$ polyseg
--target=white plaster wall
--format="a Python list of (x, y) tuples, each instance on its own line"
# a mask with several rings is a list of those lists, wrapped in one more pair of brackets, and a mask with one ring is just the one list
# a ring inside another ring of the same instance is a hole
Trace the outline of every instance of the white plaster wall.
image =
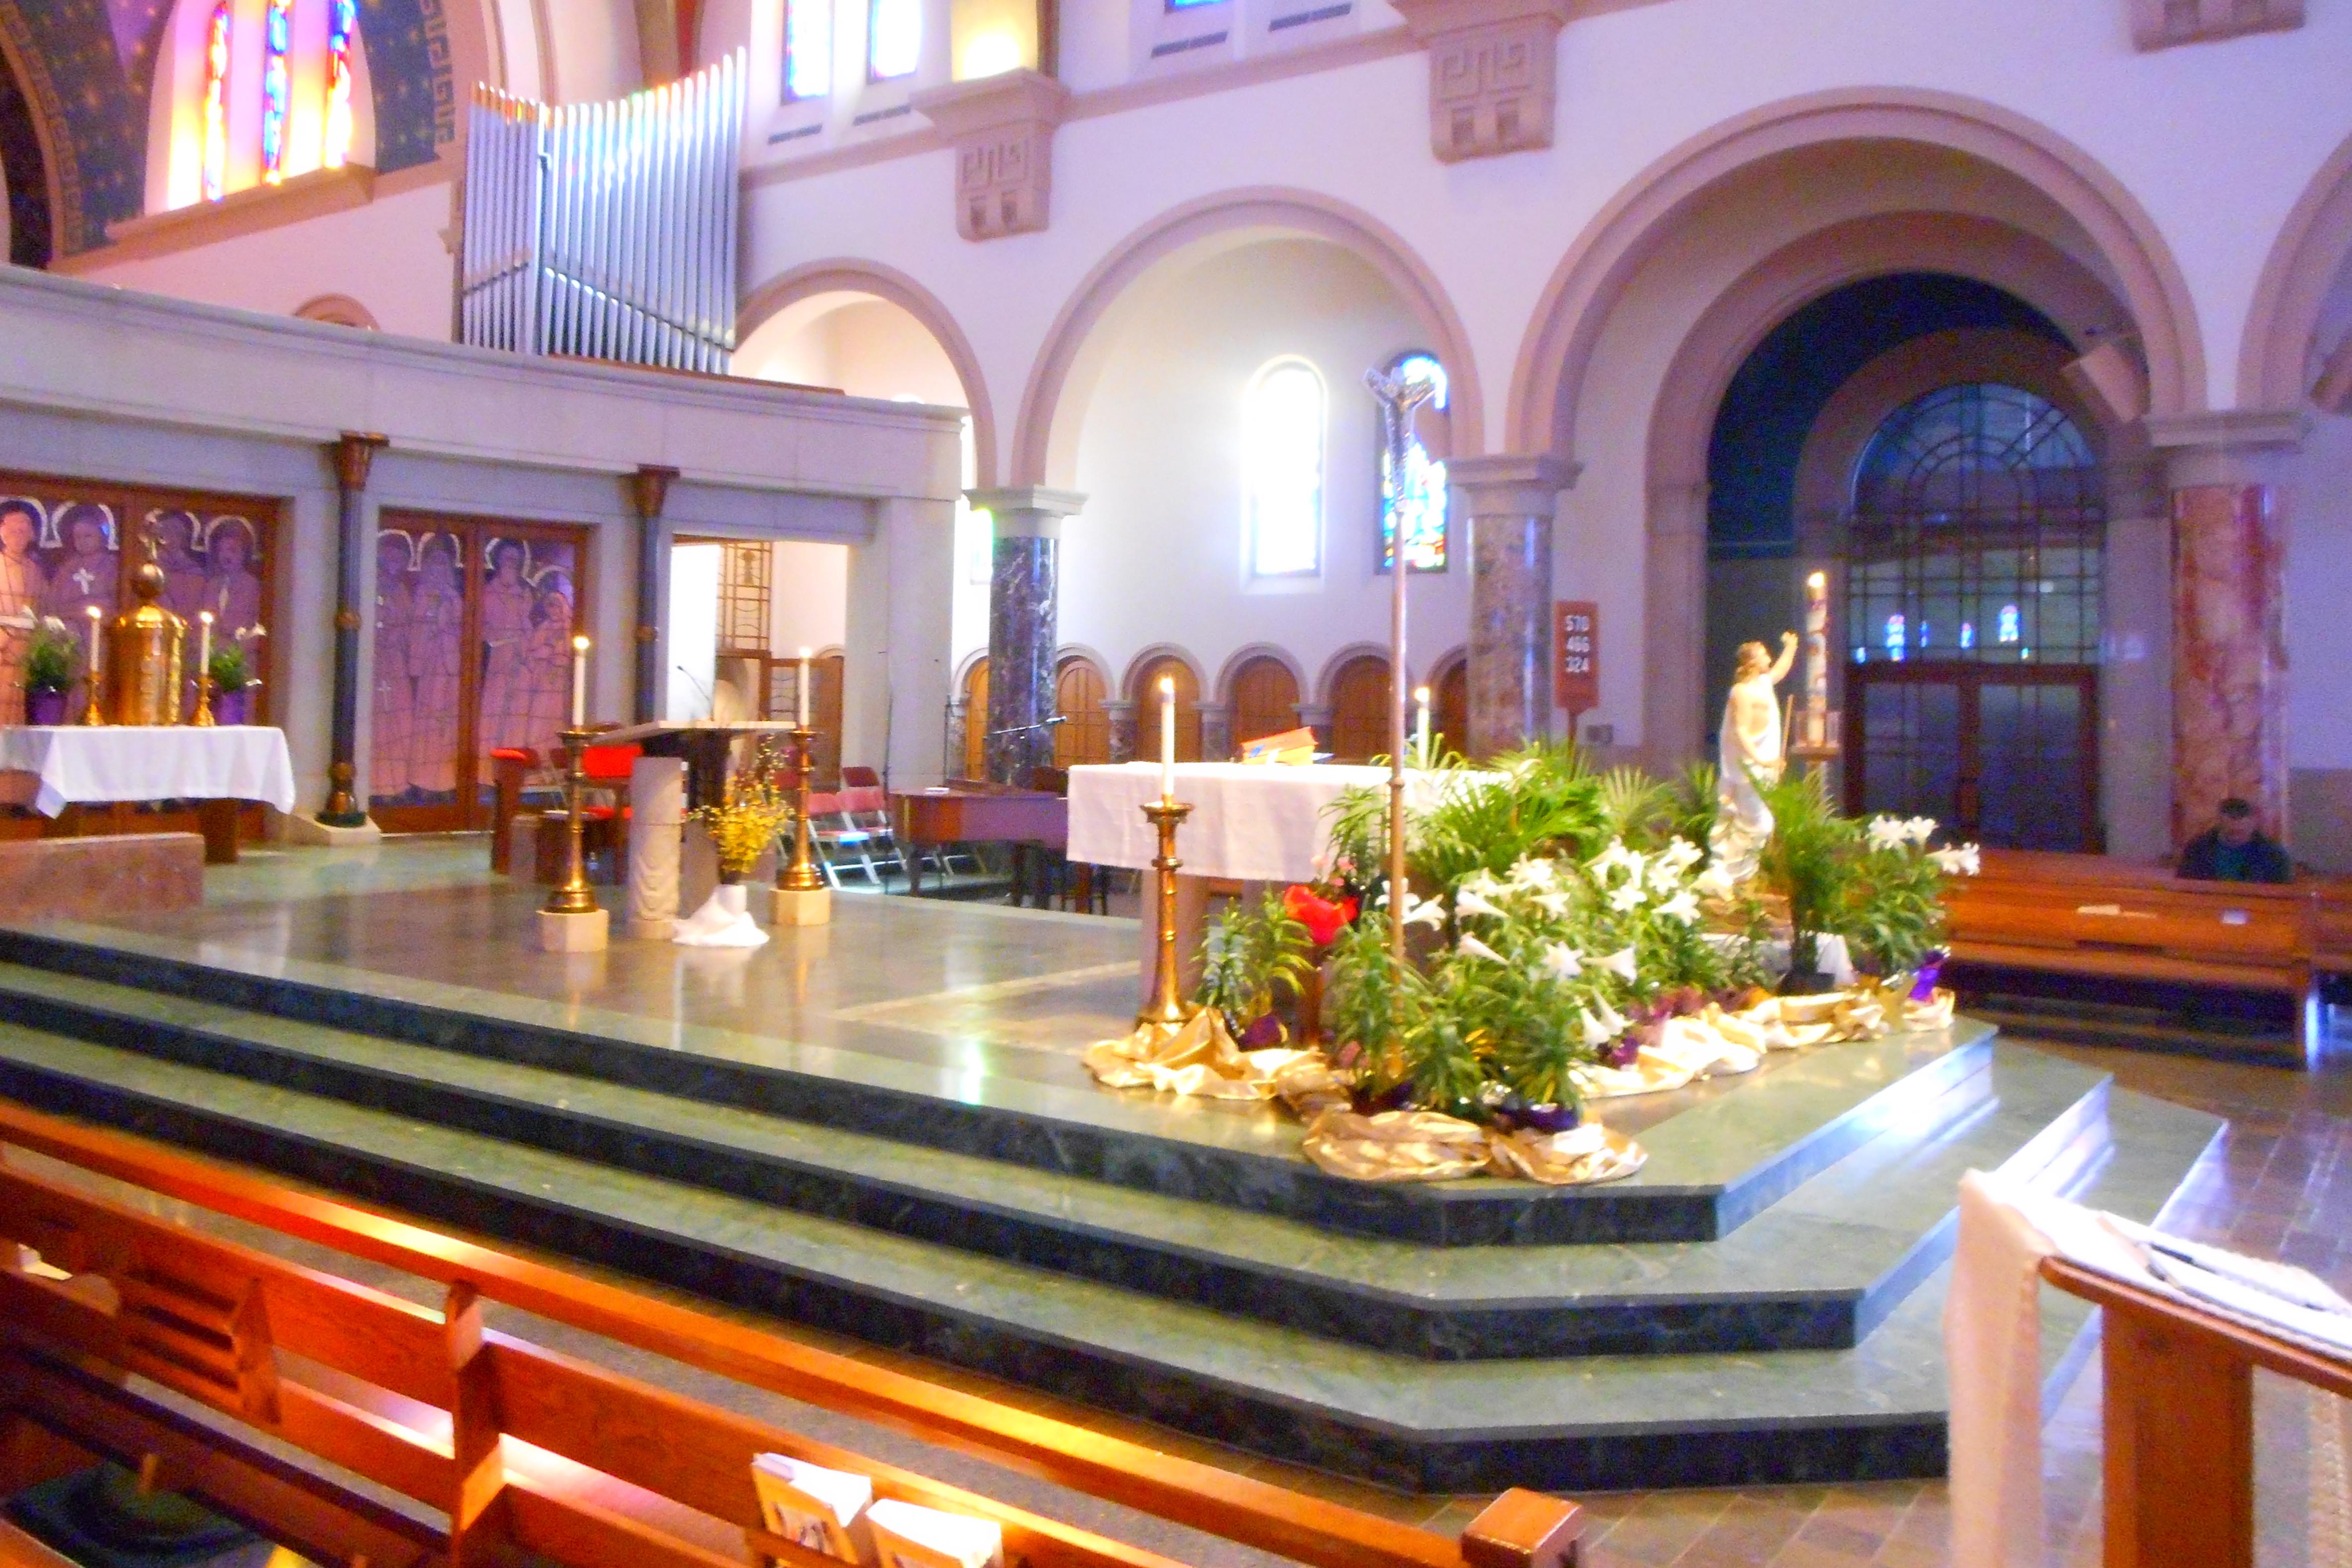
[(840, 647), (845, 641), (849, 551), (843, 546), (798, 542), (778, 542), (773, 547), (773, 558), (770, 651), (788, 658), (803, 647), (819, 650)]
[[(1138, 652), (1162, 643), (1184, 648), (1213, 684), (1226, 658), (1246, 644), (1272, 642), (1290, 651), (1313, 679), (1334, 653), (1352, 642), (1386, 639), (1388, 577), (1376, 572), (1376, 410), (1360, 377), (1402, 350), (1425, 347), (1409, 313), (1372, 269), (1330, 244), (1275, 239), (1237, 248), (1154, 280), (1123, 318), (1085, 413), (1076, 475), (1087, 509), (1064, 528), (1060, 639), (1100, 651), (1118, 681)], [(1250, 579), (1245, 567), (1241, 461), (1244, 391), (1271, 359), (1296, 355), (1314, 364), (1325, 382), (1327, 403), (1322, 574), (1317, 578)], [(1451, 572), (1416, 576), (1411, 586), (1413, 668), (1423, 669), (1465, 637), (1469, 574), (1459, 554)]]
[(2290, 765), (2296, 768), (2352, 770), (2352, 690), (2345, 676), (2352, 668), (2352, 418), (2316, 416), (2295, 471), (2288, 527), (2286, 633), (2289, 669)]
[(598, 101), (620, 97), (645, 85), (640, 63), (635, 8), (629, 0), (533, 0), (541, 57), (541, 89), (551, 100), (568, 103)]

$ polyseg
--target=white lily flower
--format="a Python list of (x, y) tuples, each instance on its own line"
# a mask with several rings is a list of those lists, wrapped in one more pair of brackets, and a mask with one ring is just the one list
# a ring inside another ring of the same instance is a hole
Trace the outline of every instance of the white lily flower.
[(1584, 965), (1583, 956), (1580, 951), (1565, 942), (1555, 942), (1547, 949), (1542, 959), (1542, 970), (1552, 978), (1564, 981), (1575, 978), (1582, 973)]
[(1457, 891), (1454, 906), (1456, 916), (1475, 916), (1479, 915), (1503, 918), (1507, 912), (1472, 888), (1466, 880)]
[(1445, 919), (1445, 910), (1442, 902), (1434, 899), (1422, 899), (1408, 892), (1406, 896), (1405, 911), (1402, 918), (1402, 923), (1408, 926), (1423, 923), (1433, 929), (1442, 927)]
[(1886, 816), (1878, 816), (1868, 824), (1866, 831), (1869, 847), (1873, 851), (1884, 851), (1900, 847), (1908, 840), (1908, 825), (1902, 820)]
[(1979, 846), (1971, 844), (1950, 848), (1928, 850), (1927, 858), (1948, 875), (1977, 876), (1980, 870), (1980, 850)]
[(1906, 836), (1916, 844), (1925, 846), (1937, 831), (1938, 825), (1936, 819), (1923, 816), (1909, 819), (1904, 826)]
[(1622, 912), (1633, 910), (1641, 906), (1646, 899), (1645, 889), (1638, 879), (1627, 882), (1608, 894), (1608, 903), (1612, 909)]
[(1696, 893), (1686, 888), (1658, 906), (1656, 911), (1659, 916), (1675, 920), (1685, 924), (1695, 923), (1699, 918), (1699, 909)]
[(1559, 869), (1551, 860), (1528, 857), (1518, 861), (1513, 868), (1510, 879), (1514, 885), (1529, 889), (1545, 889), (1554, 885)]
[(1711, 864), (1694, 879), (1693, 888), (1703, 897), (1727, 900), (1735, 895), (1737, 885), (1727, 868), (1719, 864)]
[(1554, 919), (1565, 919), (1572, 902), (1571, 895), (1563, 889), (1554, 889), (1534, 894), (1532, 900)]
[(1635, 949), (1630, 944), (1618, 952), (1596, 960), (1598, 967), (1619, 975), (1629, 983), (1636, 978)]
[(1673, 865), (1662, 858), (1653, 860), (1648, 871), (1647, 882), (1654, 896), (1664, 897), (1675, 891), (1682, 884), (1682, 868)]
[(1628, 1020), (1617, 1014), (1604, 1003), (1596, 1002), (1584, 1013), (1580, 1028), (1580, 1039), (1587, 1047), (1596, 1048), (1608, 1044), (1622, 1035), (1627, 1026)]
[(1474, 937), (1465, 934), (1458, 939), (1455, 951), (1465, 956), (1500, 963), (1507, 962), (1500, 953)]
[(1596, 879), (1605, 877), (1609, 871), (1622, 867), (1633, 867), (1637, 874), (1641, 857), (1627, 849), (1622, 840), (1614, 840), (1590, 862), (1590, 870)]
[(1696, 844), (1685, 839), (1676, 838), (1659, 853), (1657, 859), (1681, 871), (1697, 864), (1704, 857), (1704, 852)]

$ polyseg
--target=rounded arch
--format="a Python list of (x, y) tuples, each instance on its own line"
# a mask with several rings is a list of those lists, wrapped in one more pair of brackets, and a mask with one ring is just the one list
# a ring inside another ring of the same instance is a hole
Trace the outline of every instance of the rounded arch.
[[(47, 74), (31, 68), (37, 62), (19, 52), (18, 42), (7, 28), (0, 27), (0, 68), (12, 79), (26, 111), (38, 168), (32, 172), (39, 180), (47, 232), (40, 237), (46, 250), (37, 265), (47, 267), (66, 252), (65, 238), (68, 216), (60, 150), (53, 139), (53, 128), (61, 122)], [(11, 223), (7, 247), (10, 257), (24, 237)], [(13, 167), (6, 172), (8, 179), (21, 178), (26, 171)]]
[(1180, 663), (1191, 673), (1196, 692), (1205, 691), (1207, 688), (1202, 666), (1188, 649), (1171, 643), (1155, 643), (1139, 651), (1128, 664), (1118, 687), (1118, 695), (1129, 700), (1141, 702), (1149, 700), (1148, 695), (1140, 690), (1139, 684), (1155, 666), (1171, 659)]
[(1809, 95), (1759, 108), (1689, 140), (1641, 172), (1586, 227), (1549, 280), (1514, 368), (1506, 426), (1512, 450), (1574, 453), (1576, 416), (1583, 378), (1613, 305), (1643, 264), (1672, 234), (1677, 214), (1711, 186), (1767, 157), (1838, 142), (1894, 142), (1918, 143), (1956, 153), (2009, 173), (2057, 205), (2089, 238), (2117, 281), (2147, 358), (2152, 413), (2200, 412), (2207, 405), (2202, 340), (2186, 280), (2151, 218), (2119, 181), (2071, 142), (2021, 115), (1960, 95), (1902, 89), (1853, 89)]
[(989, 647), (984, 644), (971, 651), (955, 666), (951, 687), (951, 695), (954, 700), (962, 700), (970, 684), (973, 671), (986, 665), (989, 658)]
[(1253, 231), (1319, 239), (1337, 246), (1373, 268), (1406, 305), (1449, 374), (1456, 456), (1475, 456), (1484, 423), (1480, 383), (1467, 332), (1433, 271), (1396, 232), (1359, 208), (1319, 194), (1289, 188), (1253, 187), (1210, 195), (1176, 207), (1122, 238), (1080, 283), (1050, 327), (1024, 389), (1015, 426), (1010, 483), (1027, 484), (1066, 483), (1054, 449), (1055, 422), (1080, 352), (1111, 306), (1160, 262), (1207, 241)]
[(1054, 655), (1054, 664), (1056, 670), (1074, 661), (1082, 661), (1091, 665), (1102, 678), (1107, 689), (1110, 687), (1113, 664), (1091, 645), (1066, 643), (1057, 647)]
[(299, 319), (370, 331), (380, 330), (379, 321), (363, 304), (347, 295), (325, 293), (303, 303), (293, 313)]
[(1325, 662), (1312, 689), (1314, 703), (1328, 707), (1332, 701), (1335, 684), (1341, 674), (1350, 667), (1366, 658), (1377, 658), (1385, 668), (1389, 662), (1391, 651), (1387, 645), (1367, 641), (1349, 643), (1334, 652)]
[(2237, 379), (2239, 405), (2252, 409), (2282, 410), (2299, 408), (2310, 394), (2309, 365), (2325, 304), (2352, 258), (2352, 139), (2346, 140), (2322, 164), (2290, 213), (2271, 249), (2258, 279), (2242, 341)]
[(871, 295), (900, 308), (924, 327), (946, 354), (962, 388), (973, 423), (974, 456), (978, 488), (994, 488), (999, 482), (997, 428), (988, 385), (970, 341), (944, 302), (909, 275), (886, 264), (852, 258), (836, 258), (808, 262), (780, 274), (748, 292), (739, 306), (735, 342), (744, 343), (758, 328), (795, 303), (820, 294), (842, 292)]
[(1218, 673), (1214, 688), (1214, 700), (1231, 705), (1235, 700), (1234, 682), (1244, 670), (1260, 660), (1272, 660), (1287, 669), (1297, 690), (1303, 695), (1310, 690), (1304, 667), (1293, 654), (1278, 645), (1267, 642), (1252, 642), (1236, 648), (1223, 662)]

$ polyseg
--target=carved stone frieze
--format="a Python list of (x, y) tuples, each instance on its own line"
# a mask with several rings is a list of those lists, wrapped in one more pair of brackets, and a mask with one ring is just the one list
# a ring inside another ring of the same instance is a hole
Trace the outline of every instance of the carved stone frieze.
[(912, 104), (950, 140), (955, 149), (955, 198), (958, 233), (975, 241), (1045, 229), (1049, 220), (1052, 141), (1067, 102), (1067, 89), (1034, 70), (1022, 69), (915, 94)]
[(2252, 33), (2299, 28), (2305, 22), (2305, 0), (2131, 0), (2134, 43), (2144, 51), (2190, 43), (2210, 42)]
[(1395, 0), (1396, 6), (1429, 59), (1432, 148), (1438, 159), (1450, 162), (1550, 146), (1555, 119), (1557, 38), (1569, 16), (1569, 0)]

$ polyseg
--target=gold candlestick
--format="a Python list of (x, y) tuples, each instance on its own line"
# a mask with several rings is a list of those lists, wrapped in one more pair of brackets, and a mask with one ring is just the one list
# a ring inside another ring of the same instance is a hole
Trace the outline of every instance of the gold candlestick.
[(194, 727), (212, 727), (216, 725), (211, 704), (212, 682), (208, 670), (199, 670), (197, 677), (198, 700), (191, 723)]
[(560, 732), (567, 752), (567, 773), (564, 788), (566, 813), (566, 869), (564, 879), (551, 891), (541, 912), (548, 914), (577, 915), (593, 912), (600, 909), (585, 870), (583, 814), (585, 790), (584, 751), (598, 731), (573, 727)]
[(1158, 877), (1158, 924), (1152, 999), (1136, 1016), (1137, 1026), (1180, 1026), (1196, 1011), (1180, 1000), (1177, 919), (1176, 839), (1179, 826), (1193, 809), (1191, 804), (1164, 799), (1145, 804), (1140, 810), (1157, 826), (1160, 852), (1152, 863)]
[(824, 884), (813, 862), (809, 806), (813, 764), (811, 743), (817, 731), (803, 723), (797, 723), (788, 731), (794, 744), (796, 763), (794, 788), (794, 843), (792, 859), (775, 885), (782, 891), (795, 893), (821, 890)]

